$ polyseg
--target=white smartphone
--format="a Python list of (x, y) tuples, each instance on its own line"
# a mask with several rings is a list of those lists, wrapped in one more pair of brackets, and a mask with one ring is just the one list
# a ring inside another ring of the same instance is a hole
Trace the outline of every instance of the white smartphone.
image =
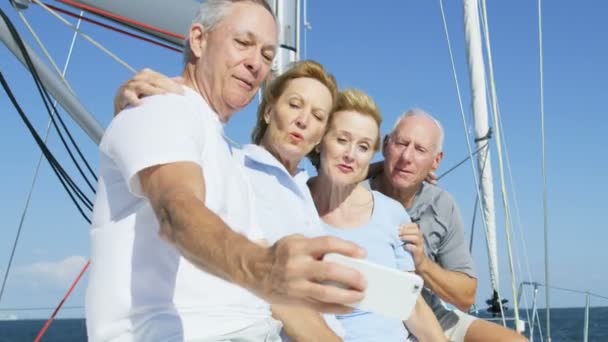
[(409, 318), (414, 308), (417, 299), (423, 286), (423, 281), (421, 277), (413, 273), (398, 270), (374, 263), (366, 260), (353, 258), (334, 253), (329, 253), (324, 256), (323, 260), (347, 266), (355, 269), (361, 272), (367, 280), (367, 288), (365, 292), (365, 298), (360, 302), (349, 306), (365, 311), (370, 311), (384, 316), (390, 318), (398, 319), (404, 321)]

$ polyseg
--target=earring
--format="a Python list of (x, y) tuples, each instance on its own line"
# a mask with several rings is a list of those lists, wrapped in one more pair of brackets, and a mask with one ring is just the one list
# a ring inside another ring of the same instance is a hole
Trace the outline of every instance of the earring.
[(314, 149), (316, 153), (320, 153), (320, 144), (317, 144)]

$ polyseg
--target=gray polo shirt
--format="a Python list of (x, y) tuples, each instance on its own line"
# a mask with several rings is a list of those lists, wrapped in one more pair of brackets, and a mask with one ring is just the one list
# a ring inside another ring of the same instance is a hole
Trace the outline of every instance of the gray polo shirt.
[[(425, 252), (430, 259), (446, 270), (461, 272), (475, 278), (473, 261), (466, 246), (462, 218), (453, 197), (446, 191), (434, 185), (423, 183), (414, 200), (412, 207), (406, 209), (413, 221), (417, 220), (423, 235), (425, 246)], [(458, 322), (458, 316), (446, 308), (441, 300), (426, 287), (421, 293), (433, 311), (444, 330), (451, 328)], [(369, 181), (365, 181), (365, 185), (368, 189), (371, 185)]]

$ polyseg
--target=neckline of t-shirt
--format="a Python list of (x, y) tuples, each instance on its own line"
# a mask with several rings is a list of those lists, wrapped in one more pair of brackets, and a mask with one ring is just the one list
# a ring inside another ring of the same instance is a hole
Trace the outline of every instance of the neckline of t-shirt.
[(370, 223), (373, 222), (377, 215), (378, 195), (377, 191), (373, 190), (369, 190), (372, 195), (372, 211), (367, 221), (360, 225), (353, 227), (336, 227), (329, 224), (322, 220), (323, 224), (332, 229), (337, 230), (349, 231), (356, 230), (361, 230), (369, 227)]
[(220, 126), (223, 127), (225, 123), (224, 123), (220, 120), (219, 115), (210, 105), (201, 94), (194, 89), (188, 86), (184, 85), (183, 84), (183, 88), (184, 88), (186, 92), (190, 92), (192, 94), (205, 105), (205, 109), (211, 112), (215, 123), (216, 123)]
[(246, 144), (242, 146), (242, 149), (245, 154), (245, 156), (259, 163), (269, 166), (274, 167), (280, 170), (286, 175), (294, 181), (303, 174), (307, 176), (306, 170), (302, 168), (298, 168), (296, 174), (292, 176), (287, 170), (283, 164), (268, 151), (268, 150), (261, 146), (256, 144)]

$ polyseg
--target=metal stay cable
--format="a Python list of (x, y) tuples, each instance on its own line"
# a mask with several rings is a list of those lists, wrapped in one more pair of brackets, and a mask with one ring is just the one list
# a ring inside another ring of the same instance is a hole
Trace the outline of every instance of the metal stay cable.
[(547, 287), (545, 291), (546, 313), (546, 331), (547, 341), (551, 342), (550, 315), (550, 298), (549, 265), (548, 223), (548, 212), (547, 189), (547, 180), (545, 150), (545, 123), (544, 100), (544, 85), (543, 62), (543, 50), (542, 27), (542, 1), (538, 0), (538, 20), (539, 54), (540, 104), (541, 126), (542, 173), (543, 181), (543, 215), (544, 237), (544, 243), (545, 283)]
[[(6, 283), (8, 278), (20, 236), (31, 199), (31, 198), (40, 169), (42, 158), (45, 153), (41, 153), (36, 166), (33, 179), (27, 196), (25, 205), (21, 215), (15, 239), (11, 251), (9, 259), (0, 289), (0, 303), (6, 287)], [(69, 63), (75, 40), (74, 36), (72, 42), (63, 70), (62, 76), (65, 76)], [(49, 120), (45, 133), (44, 143), (46, 143), (48, 137), (51, 121)], [(36, 38), (39, 41), (35, 32), (28, 23), (26, 24), (32, 33)], [(23, 15), (21, 15), (22, 20), (26, 23), (28, 22)], [(52, 61), (51, 57), (47, 55), (48, 58)], [(52, 65), (55, 65), (54, 61)]]

